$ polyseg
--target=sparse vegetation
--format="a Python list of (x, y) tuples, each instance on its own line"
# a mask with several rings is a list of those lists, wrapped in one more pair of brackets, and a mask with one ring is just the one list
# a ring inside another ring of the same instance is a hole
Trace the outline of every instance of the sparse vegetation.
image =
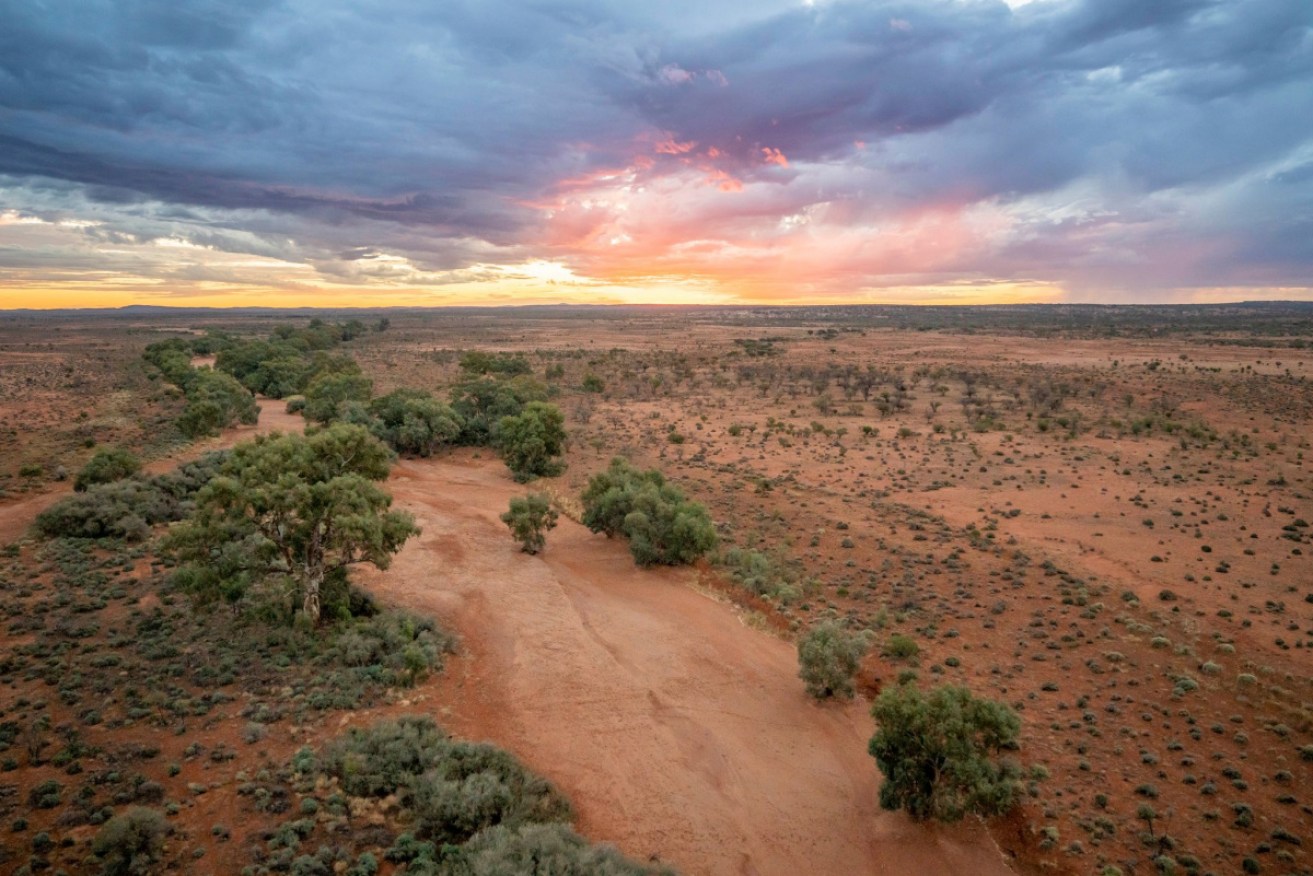
[[(723, 624), (727, 637), (764, 628), (784, 640), (832, 619), (842, 630), (876, 630), (862, 693), (899, 683), (963, 685), (1017, 710), (1026, 754), (1043, 760), (1019, 775), (1021, 807), (1002, 829), (1020, 869), (1299, 872), (1306, 856), (1301, 769), (1313, 760), (1303, 658), (1313, 644), (1308, 475), (1308, 317), (1261, 305), (1217, 308), (997, 311), (865, 309), (737, 310), (606, 315), (464, 316), (442, 325), (399, 313), (387, 335), (278, 325), (265, 317), (226, 317), (221, 332), (169, 315), (117, 328), (113, 318), (5, 327), (0, 486), (11, 526), (0, 546), (6, 637), (0, 729), (0, 806), (17, 854), (0, 865), (52, 872), (99, 868), (89, 850), (96, 832), (133, 806), (155, 807), (176, 831), (161, 847), (159, 867), (227, 872), (385, 872), (441, 859), (441, 846), (381, 799), (352, 799), (331, 776), (317, 789), (277, 765), (293, 735), (313, 753), (345, 711), (415, 704), (440, 715), (448, 687), (427, 684), (453, 643), (426, 618), (378, 605), (351, 582), (436, 594), (474, 636), (506, 635), (500, 604), (540, 594), (504, 589), (518, 570), (538, 576), (577, 565), (573, 556), (507, 565), (496, 580), (463, 580), (506, 550), (470, 557), (467, 525), (494, 539), (498, 508), (474, 498), (470, 517), (420, 490), (426, 468), (456, 474), (465, 503), (486, 483), (506, 502), (505, 475), (487, 463), (503, 418), (550, 400), (564, 418), (560, 511), (581, 519), (589, 510), (569, 497), (618, 453), (702, 505), (721, 546), (711, 565), (649, 577), (610, 566), (615, 597), (665, 598), (667, 584), (742, 605)], [(359, 375), (384, 395), (344, 399), (331, 421), (363, 427), (409, 461), (391, 489), (444, 522), (412, 550), (434, 553), (429, 576), (407, 556), (394, 573), (325, 576), (320, 627), (289, 623), (303, 603), (290, 577), (236, 578), (193, 612), (174, 560), (158, 555), (152, 539), (194, 512), (197, 492), (223, 463), (179, 477), (134, 473), (63, 496), (99, 449), (127, 448), (150, 467), (182, 446), (177, 420), (190, 403), (186, 391), (217, 353), (213, 371), (304, 411), (309, 384), (326, 375)], [(614, 637), (594, 593), (578, 609), (619, 665), (675, 667), (681, 680), (653, 687), (652, 709), (678, 715), (688, 675), (741, 715), (756, 714), (725, 674), (668, 632), (659, 662)], [(566, 826), (481, 831), (531, 855), (575, 844)], [(515, 652), (548, 677), (561, 652), (518, 638)], [(778, 641), (760, 640), (766, 666), (792, 657)], [(745, 688), (776, 683), (738, 666)], [(583, 550), (614, 559), (616, 547), (595, 540)], [(715, 751), (731, 767), (752, 751)], [(462, 679), (502, 689), (467, 666)], [(766, 825), (772, 816), (747, 801), (745, 811)], [(588, 345), (561, 339), (585, 325)], [(819, 772), (798, 794), (829, 786)], [(235, 805), (215, 785), (243, 788)], [(475, 619), (475, 586), (490, 599)], [(762, 750), (772, 730), (757, 716)], [(30, 537), (20, 528), (45, 507)], [(834, 831), (860, 830), (832, 815)], [(588, 670), (561, 659), (587, 685)], [(129, 742), (157, 755), (125, 754)]]

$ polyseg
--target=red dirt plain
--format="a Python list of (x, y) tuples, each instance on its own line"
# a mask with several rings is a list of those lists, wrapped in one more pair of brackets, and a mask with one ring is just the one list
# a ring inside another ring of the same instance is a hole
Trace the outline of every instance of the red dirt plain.
[(415, 513), (424, 533), (405, 547), (389, 571), (368, 576), (368, 587), (388, 601), (456, 622), (465, 646), (437, 697), (443, 704), (440, 722), (461, 736), (492, 741), (516, 753), (563, 788), (579, 808), (581, 831), (595, 839), (609, 841), (639, 859), (654, 857), (689, 873), (759, 876), (800, 873), (942, 873), (1001, 874), (1009, 872), (988, 834), (977, 825), (942, 830), (878, 810), (878, 776), (864, 750), (870, 723), (862, 705), (820, 706), (807, 698), (797, 680), (793, 645), (745, 624), (731, 606), (694, 589), (697, 572), (637, 570), (622, 544), (610, 541), (565, 518), (551, 534), (549, 549), (535, 558), (521, 554), (497, 517), (523, 488), (509, 481), (500, 462), (460, 454), (441, 461), (404, 461), (388, 481), (399, 506)]
[[(571, 435), (567, 474), (542, 486), (569, 497), (616, 453), (659, 467), (713, 512), (725, 547), (755, 548), (794, 563), (796, 592), (776, 600), (743, 594), (741, 609), (708, 596), (736, 590), (724, 570), (638, 572), (622, 547), (562, 519), (541, 558), (519, 555), (496, 517), (519, 487), (493, 459), (468, 453), (398, 465), (389, 486), (426, 529), (385, 572), (361, 577), (384, 597), (433, 613), (462, 634), (462, 651), (447, 671), (388, 712), (426, 708), (455, 733), (502, 743), (569, 792), (587, 835), (697, 873), (1025, 872), (1097, 874), (1111, 864), (1126, 872), (1239, 872), (1247, 858), (1263, 873), (1309, 873), (1313, 831), (1313, 694), (1307, 651), (1313, 644), (1312, 490), (1305, 460), (1313, 415), (1313, 355), (1302, 336), (1210, 331), (1095, 339), (1075, 333), (917, 331), (773, 317), (727, 325), (720, 317), (656, 313), (622, 320), (393, 316), (393, 329), (351, 345), (380, 393), (405, 384), (443, 393), (458, 376), (459, 350), (523, 351), (540, 377), (552, 365)], [(802, 629), (827, 616), (876, 631), (878, 647), (896, 631), (914, 638), (921, 652), (909, 662), (871, 655), (866, 674), (884, 682), (913, 667), (924, 684), (950, 680), (1017, 706), (1024, 720), (1020, 760), (1037, 767), (1032, 792), (1015, 816), (991, 825), (992, 840), (973, 824), (926, 830), (877, 810), (867, 700), (815, 706), (803, 696), (790, 643), (764, 629)], [(6, 410), (45, 411), (57, 433), (84, 406), (94, 421), (130, 434), (132, 425), (99, 405), (113, 394), (61, 388), (69, 360), (56, 349), (29, 386), (10, 386)], [(267, 746), (276, 758), (337, 729), (277, 727)], [(17, 499), (58, 486), (18, 476), (22, 456), (0, 450)], [(181, 816), (197, 835), (208, 831), (217, 792), (188, 803)], [(13, 496), (0, 505), (9, 539), (37, 506), (19, 510)], [(45, 466), (89, 456), (70, 439), (40, 457)], [(240, 862), (235, 843), (204, 858), (205, 868)], [(741, 340), (772, 338), (769, 355), (755, 356)], [(870, 366), (878, 374), (868, 394), (854, 378)], [(579, 389), (588, 373), (605, 380), (601, 394)], [(1149, 831), (1136, 810), (1148, 804), (1158, 814)]]

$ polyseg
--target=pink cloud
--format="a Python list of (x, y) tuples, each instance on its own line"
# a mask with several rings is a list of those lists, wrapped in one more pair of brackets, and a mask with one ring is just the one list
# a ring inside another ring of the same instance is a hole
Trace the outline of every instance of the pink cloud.
[(682, 68), (675, 64), (668, 64), (661, 68), (658, 75), (661, 80), (667, 84), (678, 85), (687, 84), (693, 80), (694, 74)]

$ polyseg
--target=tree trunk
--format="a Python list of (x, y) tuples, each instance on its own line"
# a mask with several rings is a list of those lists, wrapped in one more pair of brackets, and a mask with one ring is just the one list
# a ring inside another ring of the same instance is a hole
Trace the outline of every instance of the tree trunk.
[(303, 600), (303, 612), (312, 624), (316, 626), (319, 624), (321, 611), (320, 592), (324, 576), (322, 570), (315, 570), (306, 575)]

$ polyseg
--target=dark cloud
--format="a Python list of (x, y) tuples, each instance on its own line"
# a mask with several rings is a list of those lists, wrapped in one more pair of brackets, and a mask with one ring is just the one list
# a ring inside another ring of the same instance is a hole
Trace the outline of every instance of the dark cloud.
[[(1193, 240), (1227, 256), (1227, 277), (1289, 281), (1313, 268), (1308, 234), (1313, 195), (1313, 4), (1283, 0), (1045, 0), (1014, 8), (993, 0), (902, 0), (632, 4), (618, 1), (386, 0), (367, 4), (305, 0), (103, 0), (72, 5), (0, 0), (0, 173), (20, 182), (0, 192), (0, 209), (54, 210), (66, 195), (33, 183), (52, 180), (76, 187), (106, 234), (173, 234), (230, 252), (281, 253), (332, 275), (398, 251), (426, 270), (460, 269), (495, 256), (528, 258), (541, 251), (542, 203), (566, 180), (632, 165), (642, 154), (649, 182), (696, 161), (715, 178), (778, 186), (776, 195), (709, 206), (696, 215), (734, 230), (821, 204), (852, 221), (879, 223), (923, 204), (986, 204), (1030, 218), (1026, 233), (997, 245), (979, 269), (1071, 279), (1079, 273), (1131, 283), (1130, 263), (1160, 284), (1193, 283), (1217, 267), (1218, 257), (1192, 259), (1188, 270), (1153, 261), (1154, 245), (1182, 254)], [(655, 150), (665, 136), (680, 149)]]

